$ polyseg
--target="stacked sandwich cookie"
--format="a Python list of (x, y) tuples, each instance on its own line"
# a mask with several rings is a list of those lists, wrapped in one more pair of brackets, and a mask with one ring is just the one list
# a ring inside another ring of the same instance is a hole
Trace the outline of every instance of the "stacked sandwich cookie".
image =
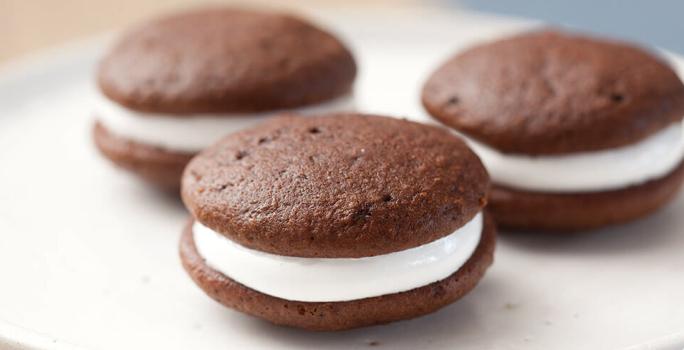
[(579, 230), (626, 222), (642, 217), (663, 206), (674, 197), (684, 178), (684, 136), (682, 126), (684, 111), (684, 86), (672, 68), (657, 56), (629, 44), (554, 31), (541, 31), (527, 33), (472, 48), (453, 57), (434, 72), (424, 86), (422, 96), (423, 105), (433, 117), (467, 137), (489, 171), (494, 185), (490, 198), (490, 208), (495, 219), (502, 227), (518, 229)]
[(353, 110), (352, 87), (356, 72), (356, 65), (350, 51), (334, 36), (301, 19), (285, 14), (226, 8), (208, 8), (165, 17), (141, 26), (125, 34), (102, 60), (97, 77), (99, 91), (93, 108), (97, 122), (93, 131), (96, 145), (104, 155), (118, 165), (134, 172), (152, 183), (167, 188), (178, 189), (183, 168), (192, 156), (227, 133), (251, 126), (268, 118), (282, 110), (295, 110), (300, 113), (313, 113)]
[(183, 175), (181, 196), (193, 217), (182, 235), (180, 250), (183, 265), (195, 282), (214, 299), (231, 308), (279, 324), (314, 330), (341, 330), (411, 318), (432, 312), (460, 298), (475, 286), (493, 260), (495, 229), (484, 209), (489, 185), (488, 175), (478, 158), (458, 137), (443, 129), (393, 118), (355, 114), (341, 114), (332, 116), (311, 117), (285, 116), (230, 135), (203, 151), (190, 162)]

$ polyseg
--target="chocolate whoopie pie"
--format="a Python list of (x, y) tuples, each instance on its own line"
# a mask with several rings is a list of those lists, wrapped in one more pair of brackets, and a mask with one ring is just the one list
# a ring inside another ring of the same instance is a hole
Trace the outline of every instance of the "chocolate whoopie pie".
[(138, 27), (124, 35), (102, 60), (97, 75), (99, 89), (94, 112), (97, 121), (93, 132), (96, 145), (105, 156), (121, 167), (131, 170), (152, 183), (169, 188), (178, 189), (182, 170), (193, 155), (226, 134), (255, 124), (284, 109), (305, 113), (352, 110), (353, 106), (351, 91), (357, 67), (349, 50), (334, 36), (299, 18), (286, 14), (230, 8), (207, 8), (164, 17)]
[(434, 72), (423, 87), (422, 97), (423, 105), (434, 118), (467, 136), (491, 175), (493, 184), (489, 208), (501, 227), (519, 229), (579, 230), (626, 222), (646, 215), (661, 207), (674, 197), (684, 178), (684, 142), (682, 124), (684, 113), (684, 86), (677, 75), (667, 63), (647, 51), (625, 43), (547, 30), (527, 33), (474, 47), (451, 58)]
[(210, 296), (224, 305), (274, 323), (314, 330), (340, 330), (389, 322), (427, 314), (455, 301), (474, 288), (492, 262), (495, 242), (495, 227), (484, 210), (489, 182), (487, 173), (478, 158), (457, 136), (440, 128), (392, 118), (354, 114), (341, 114), (333, 116), (307, 117), (289, 116), (273, 119), (258, 126), (231, 134), (202, 152), (191, 161), (184, 172), (181, 191), (183, 200), (193, 217), (183, 232), (179, 250), (183, 265), (194, 281)]

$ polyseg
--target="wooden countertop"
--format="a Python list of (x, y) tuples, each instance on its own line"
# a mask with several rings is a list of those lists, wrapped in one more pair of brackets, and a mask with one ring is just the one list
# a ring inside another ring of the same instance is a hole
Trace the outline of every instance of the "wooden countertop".
[[(0, 0), (0, 64), (12, 59), (16, 59), (37, 50), (58, 45), (79, 38), (126, 26), (158, 14), (197, 5), (198, 1), (186, 0), (72, 0)], [(317, 1), (313, 0), (282, 1), (253, 0), (248, 2), (242, 0), (243, 4), (262, 6), (294, 8), (305, 6), (362, 6), (389, 4), (395, 5), (413, 1), (387, 0), (363, 1), (359, 0), (346, 1), (338, 0)], [(237, 1), (215, 1), (208, 4), (235, 3)]]

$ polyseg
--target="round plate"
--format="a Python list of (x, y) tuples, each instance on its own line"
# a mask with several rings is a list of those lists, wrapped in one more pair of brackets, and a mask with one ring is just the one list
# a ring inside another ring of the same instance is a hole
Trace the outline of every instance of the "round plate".
[[(684, 323), (684, 277), (684, 197), (644, 221), (591, 233), (574, 235), (501, 234), (495, 263), (479, 286), (462, 300), (434, 314), (414, 320), (340, 333), (313, 333), (275, 326), (224, 308), (203, 294), (182, 270), (177, 251), (178, 238), (188, 214), (176, 198), (159, 193), (113, 167), (96, 153), (90, 138), (93, 66), (109, 40), (99, 39), (91, 44), (35, 59), (0, 75), (0, 348), (169, 349), (236, 349), (363, 348), (376, 345), (391, 349), (445, 348), (474, 349), (540, 349), (619, 348), (649, 341), (681, 330)], [(419, 91), (425, 76), (450, 54), (473, 43), (527, 28), (531, 22), (459, 12), (401, 8), (392, 10), (352, 12), (334, 10), (312, 15), (339, 33), (351, 44), (359, 60), (361, 72), (356, 90), (362, 110), (428, 121), (419, 103)], [(684, 339), (672, 336), (656, 344), (674, 346)]]

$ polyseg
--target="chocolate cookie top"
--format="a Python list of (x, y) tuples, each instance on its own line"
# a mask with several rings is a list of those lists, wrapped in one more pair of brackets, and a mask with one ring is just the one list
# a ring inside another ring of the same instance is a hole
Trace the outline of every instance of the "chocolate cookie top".
[(559, 154), (607, 149), (627, 145), (643, 139), (684, 116), (684, 86), (676, 74), (667, 64), (642, 49), (622, 43), (550, 31), (528, 33), (472, 48), (452, 58), (433, 73), (423, 88), (422, 101), (429, 113), (442, 122), (474, 138), (503, 152), (531, 154)]
[(465, 224), (479, 212), (485, 204), (489, 181), (488, 176), (480, 161), (459, 138), (440, 128), (392, 118), (354, 114), (339, 114), (334, 116), (304, 117), (289, 116), (274, 119), (256, 127), (229, 135), (194, 158), (185, 170), (182, 182), (182, 198), (192, 215), (203, 224), (247, 247), (280, 255), (307, 257), (365, 257), (398, 251), (422, 245), (449, 234)]
[(261, 12), (229, 8), (209, 8), (162, 18), (143, 25), (125, 34), (100, 63), (98, 75), (99, 86), (107, 97), (129, 108), (142, 111), (176, 114), (222, 112), (247, 112), (296, 107), (328, 100), (349, 93), (356, 73), (356, 65), (350, 52), (332, 35), (300, 19), (286, 14)]

